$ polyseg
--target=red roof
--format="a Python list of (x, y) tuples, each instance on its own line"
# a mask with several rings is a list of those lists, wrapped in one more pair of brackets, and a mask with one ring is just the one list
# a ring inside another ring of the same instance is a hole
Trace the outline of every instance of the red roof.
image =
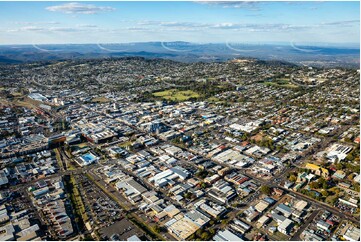
[(245, 141), (241, 143), (241, 146), (245, 146), (249, 144), (249, 142), (247, 141)]
[(239, 184), (241, 184), (248, 180), (248, 179), (249, 178), (245, 177), (238, 181)]
[(361, 136), (357, 137), (354, 141), (356, 143), (360, 143), (360, 137)]
[(334, 222), (330, 220), (326, 220), (326, 223), (330, 224), (332, 227), (334, 224)]

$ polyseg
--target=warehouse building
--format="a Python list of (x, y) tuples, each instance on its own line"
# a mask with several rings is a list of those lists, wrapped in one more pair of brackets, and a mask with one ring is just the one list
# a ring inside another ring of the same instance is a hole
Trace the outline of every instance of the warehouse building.
[(220, 230), (213, 238), (214, 241), (243, 241), (243, 239), (239, 236), (227, 229), (223, 230)]

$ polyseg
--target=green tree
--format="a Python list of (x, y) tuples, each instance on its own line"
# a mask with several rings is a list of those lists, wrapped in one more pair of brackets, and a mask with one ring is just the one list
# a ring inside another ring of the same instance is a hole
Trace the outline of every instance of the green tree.
[(227, 219), (223, 219), (222, 221), (221, 219), (221, 224), (224, 225), (228, 224), (228, 223)]
[(360, 184), (359, 184), (356, 182), (354, 182), (353, 185), (353, 189), (358, 192), (360, 192)]
[(162, 230), (161, 229), (159, 225), (154, 225), (156, 226), (153, 226), (154, 231), (158, 233)]
[(297, 178), (296, 176), (292, 174), (289, 178), (289, 181), (294, 182), (298, 179)]
[(189, 199), (190, 199), (192, 194), (189, 192), (188, 192), (184, 194), (184, 198)]
[(319, 189), (320, 188), (319, 183), (315, 181), (316, 182), (311, 182), (309, 185), (311, 189)]
[(207, 186), (208, 185), (204, 182), (201, 182), (200, 185), (201, 188), (205, 189)]
[(198, 229), (196, 232), (196, 236), (199, 237), (201, 237), (204, 231), (203, 229)]
[(326, 197), (326, 203), (333, 205), (336, 203), (338, 196), (336, 195), (334, 196), (330, 196)]
[(326, 191), (328, 190), (325, 190), (321, 191), (321, 194), (325, 197), (326, 197), (330, 194)]
[(343, 166), (341, 162), (339, 162), (335, 164), (336, 169), (338, 170), (342, 170), (343, 168)]
[(263, 185), (262, 185), (260, 189), (261, 192), (267, 195), (270, 195), (271, 193), (271, 188), (269, 186)]
[(209, 240), (210, 234), (206, 231), (202, 233), (200, 237), (203, 241), (205, 241)]

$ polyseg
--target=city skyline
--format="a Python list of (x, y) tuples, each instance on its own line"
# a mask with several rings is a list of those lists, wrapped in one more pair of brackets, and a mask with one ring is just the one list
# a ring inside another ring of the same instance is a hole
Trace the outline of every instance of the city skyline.
[(4, 2), (0, 2), (0, 241), (360, 241), (360, 3), (335, 1), (278, 2), (274, 1), (149, 1), (145, 2), (53, 1)]

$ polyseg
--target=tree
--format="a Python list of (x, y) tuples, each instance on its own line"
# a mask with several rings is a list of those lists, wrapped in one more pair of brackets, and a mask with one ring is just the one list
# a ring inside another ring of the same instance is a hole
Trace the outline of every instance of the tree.
[(201, 188), (205, 189), (207, 186), (207, 184), (203, 182), (201, 182), (200, 185)]
[(201, 234), (201, 238), (204, 242), (205, 241), (209, 240), (210, 234), (206, 231)]
[(336, 169), (338, 170), (342, 170), (343, 168), (343, 166), (341, 162), (339, 162), (335, 164)]
[(354, 174), (352, 173), (348, 175), (347, 178), (347, 179), (352, 181), (354, 177)]
[(155, 232), (159, 233), (161, 230), (160, 226), (159, 225), (155, 225), (153, 228)]
[(227, 219), (223, 219), (222, 221), (221, 219), (221, 224), (224, 225), (226, 225), (228, 223)]
[(328, 190), (325, 190), (321, 191), (321, 194), (325, 197), (326, 197), (330, 194), (326, 191)]
[(353, 185), (353, 189), (358, 192), (360, 192), (360, 185), (356, 182), (354, 182)]
[(196, 232), (196, 236), (199, 237), (201, 237), (202, 233), (203, 235), (204, 230), (202, 229), (198, 229)]
[(309, 185), (311, 189), (318, 189), (319, 187), (319, 183), (315, 181), (316, 182), (311, 182)]
[(298, 179), (297, 178), (295, 175), (291, 175), (289, 178), (289, 181), (294, 182)]
[(270, 195), (271, 193), (271, 188), (269, 186), (263, 185), (262, 185), (260, 189), (261, 192), (267, 195)]
[(208, 173), (208, 171), (204, 169), (198, 171), (196, 171), (198, 172), (194, 175), (202, 179), (205, 179), (203, 178), (207, 177)]
[(195, 239), (195, 234), (192, 234), (188, 239), (192, 241), (196, 240)]
[(89, 235), (84, 235), (84, 238), (79, 239), (82, 241), (94, 241), (93, 237), (92, 237)]
[(326, 190), (328, 187), (327, 181), (322, 177), (321, 176), (318, 180), (318, 187), (321, 187)]
[(325, 201), (326, 201), (326, 203), (333, 205), (336, 203), (338, 196), (336, 195), (334, 196), (328, 196)]
[(184, 198), (189, 199), (190, 199), (192, 194), (189, 192), (188, 192), (184, 194)]
[(328, 185), (326, 181), (322, 183), (322, 187), (324, 190), (328, 189)]

